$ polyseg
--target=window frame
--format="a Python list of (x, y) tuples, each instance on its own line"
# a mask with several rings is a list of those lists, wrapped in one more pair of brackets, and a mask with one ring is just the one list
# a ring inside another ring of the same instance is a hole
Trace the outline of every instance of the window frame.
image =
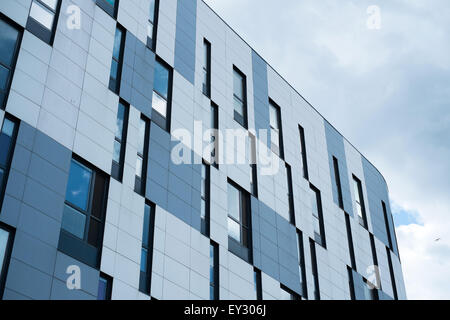
[[(271, 138), (270, 142), (271, 148), (272, 151), (276, 154), (282, 159), (284, 159), (284, 152), (282, 124), (281, 110), (280, 106), (271, 99), (269, 97), (269, 108), (273, 108), (275, 110), (276, 114), (276, 119), (274, 119), (277, 123), (278, 128), (274, 128), (271, 123), (271, 113), (269, 109), (269, 123)], [(272, 132), (276, 130), (277, 132), (278, 130), (278, 146), (274, 145), (272, 141)]]
[(250, 154), (251, 158), (249, 159), (250, 161), (250, 189), (251, 193), (254, 197), (258, 198), (258, 184), (257, 167), (256, 158), (257, 160), (256, 142), (256, 138), (253, 134), (249, 132)]
[(315, 241), (324, 248), (326, 248), (326, 240), (324, 223), (323, 212), (321, 193), (319, 189), (314, 186), (314, 185), (310, 184), (310, 188), (313, 193), (315, 193), (317, 205), (317, 211), (318, 217), (314, 215), (314, 211), (313, 213), (312, 211), (313, 219), (316, 218), (319, 220), (319, 224), (320, 234), (317, 234), (316, 230), (314, 230), (314, 233)]
[[(210, 246), (210, 269), (212, 266), (213, 270), (213, 276), (211, 280), (211, 269), (210, 272), (209, 286), (210, 288), (210, 300), (215, 300), (213, 301), (219, 300), (220, 290), (219, 264), (219, 245), (213, 241), (211, 239)], [(211, 290), (213, 290), (213, 296), (211, 296)], [(213, 256), (211, 256), (211, 251), (212, 253)]]
[(201, 170), (205, 169), (205, 178), (203, 178), (203, 173), (201, 173), (201, 182), (203, 185), (204, 195), (200, 192), (201, 197), (201, 201), (205, 201), (205, 215), (203, 218), (202, 211), (200, 215), (201, 221), (201, 232), (204, 236), (209, 237), (210, 235), (210, 196), (211, 182), (210, 178), (211, 172), (210, 174), (211, 168), (210, 166), (204, 159), (202, 163), (202, 168)]
[[(233, 115), (234, 120), (246, 129), (248, 129), (248, 119), (247, 92), (247, 79), (245, 74), (239, 69), (234, 65), (233, 66), (233, 105), (234, 117)], [(241, 77), (242, 81), (243, 100), (242, 100), (236, 95), (234, 85), (234, 80), (235, 74), (239, 75)], [(240, 115), (236, 110), (234, 106), (234, 103), (235, 99), (242, 103), (243, 109), (243, 115)]]
[(335, 179), (335, 184), (337, 189), (338, 203), (339, 207), (343, 210), (344, 210), (344, 206), (342, 188), (340, 176), (339, 164), (338, 160), (334, 155), (332, 158), (334, 170)]
[[(124, 54), (125, 49), (126, 35), (127, 32), (125, 28), (118, 23), (117, 22), (115, 34), (119, 31), (121, 32), (121, 36), (119, 52), (119, 58), (114, 57), (114, 51), (112, 55), (110, 70), (108, 89), (118, 95), (120, 95), (123, 66)], [(112, 67), (114, 62), (118, 63), (117, 64), (117, 73), (115, 81), (112, 77), (112, 72), (113, 68)], [(114, 38), (116, 39), (115, 35)], [(114, 45), (115, 47), (115, 42)]]
[(2, 222), (0, 222), (0, 228), (8, 233), (8, 238), (5, 250), (4, 258), (2, 262), (3, 263), (0, 267), (0, 301), (1, 299), (2, 301), (5, 288), (7, 278), (9, 269), (14, 242), (16, 230), (10, 226)]
[(0, 134), (1, 134), (5, 120), (10, 121), (14, 123), (14, 127), (13, 134), (11, 138), (11, 144), (10, 148), (6, 162), (8, 163), (3, 167), (0, 163), (0, 167), (3, 171), (3, 181), (0, 181), (0, 215), (1, 213), (1, 207), (2, 209), (4, 199), (9, 178), (9, 174), (11, 169), (12, 161), (14, 155), (16, 144), (19, 129), (21, 122), (16, 118), (5, 112), (0, 130)]
[(352, 231), (351, 226), (350, 217), (348, 213), (344, 213), (345, 217), (346, 229), (348, 243), (350, 259), (351, 264), (351, 268), (355, 270), (356, 272), (357, 268), (355, 254), (353, 239)]
[[(51, 46), (53, 46), (60, 13), (62, 2), (61, 0), (57, 0), (57, 4), (55, 9), (51, 8), (47, 4), (40, 0), (32, 0), (28, 14), (26, 25), (26, 29), (31, 33), (37, 37)], [(49, 29), (43, 25), (31, 16), (31, 11), (33, 2), (37, 2), (40, 6), (45, 8), (45, 10), (49, 11), (54, 14), (53, 24), (51, 29)]]
[(219, 140), (220, 142), (219, 135), (219, 109), (218, 105), (211, 101), (210, 109), (211, 115), (211, 130), (215, 130), (215, 134), (211, 136), (211, 140), (214, 144), (214, 156), (211, 152), (211, 160), (214, 158), (214, 161), (211, 161), (211, 164), (217, 169), (219, 169)]
[(117, 16), (119, 4), (119, 0), (114, 0), (114, 4), (113, 6), (105, 0), (96, 0), (96, 4), (104, 11), (114, 19), (117, 19)]
[(290, 300), (301, 300), (301, 297), (297, 293), (290, 289), (286, 286), (282, 284), (280, 284), (280, 291), (284, 291), (285, 293), (290, 295)]
[(388, 219), (388, 216), (386, 204), (383, 200), (381, 202), (385, 224), (388, 241), (389, 247), (392, 251), (393, 249), (393, 243), (391, 235), (391, 230)]
[(6, 108), (14, 75), (21, 46), (22, 42), (24, 29), (14, 21), (2, 13), (0, 11), (0, 20), (3, 20), (7, 24), (13, 28), (17, 30), (18, 34), (17, 40), (15, 45), (13, 57), (12, 61), (11, 66), (7, 66), (1, 63), (0, 64), (3, 67), (9, 70), (9, 75), (4, 90), (1, 90), (4, 92), (3, 101), (0, 101), (0, 109), (5, 110)]
[[(149, 296), (151, 295), (151, 282), (153, 266), (153, 257), (154, 239), (155, 229), (156, 209), (156, 205), (146, 200), (145, 207), (149, 207), (150, 213), (149, 217), (147, 246), (144, 246), (144, 242), (142, 240), (141, 251), (141, 258), (142, 258), (142, 250), (145, 249), (147, 253), (146, 270), (144, 273), (140, 268), (139, 287), (139, 291)], [(143, 225), (143, 235), (145, 230), (147, 226)], [(140, 264), (142, 265), (142, 259)]]
[(138, 177), (135, 173), (135, 180), (134, 191), (144, 197), (146, 193), (146, 181), (148, 173), (148, 162), (149, 146), (151, 126), (151, 121), (143, 114), (141, 114), (140, 121), (145, 121), (145, 128), (143, 145), (144, 151), (143, 149), (143, 154), (140, 154), (140, 150), (137, 150), (137, 159), (140, 158), (142, 159), (141, 177)]
[(100, 272), (99, 278), (99, 282), (103, 280), (106, 282), (106, 286), (105, 299), (99, 299), (99, 291), (97, 295), (97, 300), (104, 300), (106, 301), (111, 300), (112, 296), (113, 278), (110, 276), (102, 272)]
[(307, 159), (307, 153), (305, 136), (305, 132), (304, 128), (300, 125), (299, 125), (300, 145), (300, 149), (302, 161), (302, 170), (303, 178), (307, 180), (309, 180), (308, 164)]
[[(206, 61), (203, 61), (202, 69), (202, 92), (206, 97), (211, 98), (211, 65), (212, 47), (210, 42), (205, 38), (203, 38), (203, 50), (204, 58), (206, 58)], [(205, 80), (204, 77), (206, 73), (206, 83), (203, 82)]]
[(262, 277), (261, 270), (257, 269), (259, 268), (254, 267), (254, 286), (256, 293), (256, 300), (261, 301), (259, 300), (263, 300), (262, 283)]
[[(354, 188), (353, 188), (355, 195), (355, 201), (356, 211), (360, 225), (364, 227), (366, 229), (368, 229), (368, 224), (365, 206), (364, 196), (362, 187), (362, 183), (360, 179), (353, 174), (353, 182)], [(357, 210), (358, 206), (360, 207), (362, 216), (359, 215)]]
[(295, 216), (294, 197), (293, 190), (292, 175), (292, 171), (290, 165), (287, 163), (285, 163), (286, 172), (287, 180), (288, 193), (287, 194), (288, 198), (289, 212), (289, 220), (291, 224), (295, 226), (296, 222)]
[[(111, 177), (120, 182), (123, 180), (123, 176), (125, 157), (127, 140), (128, 130), (128, 126), (130, 105), (120, 98), (119, 103), (119, 107), (120, 109), (121, 104), (124, 108), (124, 115), (121, 136), (120, 140), (116, 135), (114, 138), (114, 143), (118, 142), (120, 145), (120, 152), (119, 159), (120, 163), (117, 163), (114, 159), (112, 160)], [(119, 115), (119, 108), (117, 115)]]
[[(149, 24), (151, 23), (153, 27), (152, 33), (152, 37), (150, 38), (147, 31), (147, 37), (146, 44), (149, 49), (154, 52), (156, 52), (158, 24), (159, 20), (159, 11), (160, 1), (158, 0), (154, 0), (155, 1), (154, 12), (153, 17), (154, 15), (154, 20), (152, 23), (150, 20), (150, 16), (147, 22)], [(152, 1), (154, 1), (153, 0), (149, 0)]]
[(313, 239), (309, 239), (310, 243), (311, 262), (312, 268), (312, 274), (314, 282), (314, 292), (313, 290), (315, 300), (319, 300), (321, 299), (320, 294), (320, 287), (318, 270), (317, 257), (315, 244), (316, 244), (314, 240)]
[(166, 114), (165, 116), (161, 114), (155, 109), (153, 107), (153, 98), (152, 101), (152, 107), (151, 118), (154, 123), (167, 132), (170, 132), (171, 124), (172, 101), (173, 85), (173, 68), (161, 58), (159, 56), (155, 56), (155, 64), (158, 63), (168, 71), (168, 86), (167, 99), (165, 99), (163, 95), (155, 89), (154, 82), (153, 85), (152, 93), (156, 93), (160, 98), (166, 100)]
[(307, 281), (306, 272), (306, 266), (304, 248), (303, 236), (303, 232), (301, 230), (297, 229), (296, 228), (297, 238), (297, 243), (299, 258), (299, 266), (301, 270), (301, 275), (300, 273), (301, 281), (302, 291), (302, 295), (306, 300), (308, 297)]

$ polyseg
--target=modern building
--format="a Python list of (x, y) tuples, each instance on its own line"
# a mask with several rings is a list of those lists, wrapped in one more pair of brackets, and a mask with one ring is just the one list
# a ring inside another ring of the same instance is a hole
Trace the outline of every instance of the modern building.
[[(3, 299), (364, 299), (406, 299), (405, 289), (386, 182), (376, 168), (362, 155), (260, 56), (201, 0), (1, 0), (0, 7), (0, 295)], [(235, 154), (247, 161), (213, 161), (235, 153), (223, 148), (236, 138), (226, 135), (210, 139), (217, 148), (210, 157), (180, 136), (180, 131), (195, 135), (200, 122), (200, 138), (207, 129), (242, 131), (248, 143), (243, 149), (236, 145)], [(265, 145), (269, 148), (272, 172), (263, 163), (253, 160)], [(183, 162), (174, 161), (174, 151), (183, 149)]]

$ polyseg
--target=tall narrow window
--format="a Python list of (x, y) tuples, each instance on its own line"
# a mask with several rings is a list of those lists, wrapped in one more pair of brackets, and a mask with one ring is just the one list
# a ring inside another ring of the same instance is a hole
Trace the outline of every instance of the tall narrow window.
[(156, 48), (157, 30), (159, 11), (159, 0), (150, 0), (149, 17), (148, 21), (147, 34), (147, 45), (151, 50), (155, 51)]
[(106, 175), (97, 169), (81, 160), (82, 159), (72, 159), (67, 187), (58, 249), (64, 253), (77, 259), (95, 268), (99, 267), (103, 238), (103, 233), (107, 201), (107, 196), (109, 181)]
[(346, 212), (345, 215), (345, 220), (346, 226), (347, 236), (349, 251), (350, 259), (351, 263), (351, 267), (356, 271), (357, 270), (355, 257), (353, 241), (352, 233), (351, 229), (350, 218), (348, 214)]
[(393, 246), (391, 234), (389, 223), (387, 210), (386, 205), (384, 201), (381, 201), (382, 205), (383, 214), (385, 222), (385, 226), (388, 240), (389, 247), (392, 251), (393, 250)]
[(203, 71), (202, 87), (203, 95), (204, 93), (207, 97), (211, 97), (211, 45), (209, 41), (205, 39), (204, 38), (203, 49)]
[(141, 256), (140, 271), (139, 290), (145, 294), (150, 295), (151, 287), (152, 264), (153, 256), (154, 228), (155, 228), (155, 205), (146, 203), (144, 213), (144, 221), (143, 226), (142, 241)]
[(340, 177), (339, 166), (337, 158), (333, 156), (333, 161), (335, 180), (335, 186), (337, 191), (338, 203), (340, 208), (344, 210), (343, 199), (341, 184)]
[(122, 70), (123, 57), (124, 51), (125, 37), (126, 33), (124, 29), (119, 25), (117, 25), (114, 41), (113, 53), (111, 65), (109, 85), (109, 89), (119, 95), (120, 90), (120, 86)]
[(304, 248), (303, 239), (303, 233), (299, 230), (297, 230), (297, 246), (299, 257), (299, 273), (301, 278), (302, 296), (306, 299), (308, 298), (307, 289), (306, 271), (305, 262)]
[(211, 108), (210, 129), (213, 130), (211, 137), (211, 143), (214, 144), (214, 148), (211, 152), (211, 156), (210, 163), (216, 168), (218, 168), (219, 164), (219, 135), (218, 137), (219, 131), (218, 133), (219, 125), (219, 111), (218, 107), (215, 103), (211, 102)]
[(364, 202), (362, 187), (361, 181), (355, 176), (353, 176), (354, 191), (355, 199), (355, 203), (356, 209), (360, 224), (364, 227), (367, 228), (367, 221)]
[(280, 109), (273, 101), (269, 99), (270, 117), (270, 124), (271, 146), (271, 150), (281, 158), (284, 158), (283, 145), (282, 131), (281, 124), (281, 114)]
[(236, 67), (234, 67), (233, 74), (233, 86), (234, 108), (234, 120), (241, 124), (245, 128), (247, 128), (247, 111), (246, 82), (246, 78), (243, 73), (239, 71)]
[(292, 178), (292, 174), (290, 165), (286, 163), (285, 166), (286, 170), (287, 182), (287, 197), (289, 208), (289, 219), (291, 224), (295, 225), (295, 219), (294, 200), (293, 193)]
[(158, 57), (155, 64), (154, 78), (154, 82), (152, 104), (152, 120), (159, 126), (166, 131), (170, 131), (170, 110), (171, 102), (172, 80), (172, 69), (166, 64), (161, 60)]
[(256, 300), (263, 300), (262, 287), (262, 277), (260, 269), (254, 268), (254, 288), (255, 292)]
[(316, 300), (320, 300), (320, 294), (319, 279), (317, 262), (316, 251), (315, 243), (311, 238), (310, 241), (310, 247), (311, 257), (312, 273), (314, 281), (313, 280), (314, 299)]
[(350, 268), (352, 267), (347, 266), (348, 278), (349, 287), (350, 293), (350, 299), (352, 300), (356, 300), (355, 286), (353, 277), (353, 273), (354, 269)]
[(314, 231), (315, 237), (315, 241), (322, 246), (326, 248), (325, 233), (324, 229), (323, 216), (321, 198), (320, 191), (312, 185), (310, 185), (311, 189), (311, 198), (312, 214)]
[(111, 300), (112, 292), (112, 288), (113, 278), (103, 273), (100, 273), (98, 288), (98, 291), (97, 300)]
[(281, 285), (280, 288), (280, 300), (300, 300), (300, 299), (299, 295), (294, 292), (283, 285)]
[(250, 143), (249, 152), (249, 156), (250, 178), (250, 187), (251, 193), (254, 197), (258, 197), (258, 185), (257, 174), (256, 153), (256, 140), (255, 136), (250, 133), (249, 134), (249, 145)]
[(209, 237), (210, 207), (210, 166), (205, 163), (202, 164), (201, 177), (201, 231), (204, 236)]
[(250, 209), (249, 197), (244, 190), (238, 187), (233, 183), (229, 181), (227, 194), (228, 198), (228, 226), (229, 246), (229, 250), (246, 261), (251, 261), (251, 243), (250, 212), (249, 207)]
[(114, 142), (113, 152), (112, 169), (111, 176), (115, 179), (121, 182), (122, 180), (124, 164), (125, 156), (126, 142), (128, 122), (129, 108), (122, 100), (119, 103), (117, 116), (116, 121), (115, 137)]
[[(377, 289), (381, 289), (381, 281), (379, 272), (379, 268), (377, 254), (376, 250), (375, 241), (373, 234), (369, 233), (370, 242), (371, 246), (372, 256), (374, 268), (373, 273), (374, 271), (375, 279), (375, 283), (372, 283), (372, 288)], [(375, 299), (379, 299), (378, 298), (377, 290), (373, 290), (372, 296), (373, 295)]]
[(12, 159), (14, 151), (17, 134), (19, 125), (18, 121), (14, 120), (8, 116), (5, 116), (1, 129), (0, 134), (0, 209), (2, 204), (7, 183)]
[(395, 277), (392, 260), (391, 253), (391, 252), (388, 247), (386, 247), (386, 251), (388, 259), (388, 262), (391, 280), (392, 288), (393, 290), (394, 300), (398, 300), (398, 296), (396, 282)]
[(141, 114), (141, 118), (139, 122), (139, 128), (138, 145), (135, 176), (135, 192), (142, 195), (145, 195), (145, 191), (147, 172), (147, 167), (148, 151), (150, 131), (150, 121)]
[(305, 133), (303, 127), (299, 125), (300, 143), (300, 150), (302, 161), (302, 169), (303, 177), (308, 180), (309, 178), (307, 160), (306, 146), (305, 137)]
[(217, 244), (211, 241), (210, 248), (210, 300), (219, 300), (219, 248)]
[(119, 0), (96, 0), (97, 5), (101, 8), (108, 14), (115, 19), (117, 16), (117, 12)]
[(0, 300), (2, 299), (8, 270), (12, 248), (14, 240), (15, 230), (1, 223), (0, 224)]
[(26, 27), (28, 31), (32, 33), (43, 41), (51, 45), (52, 45), (55, 33), (61, 2), (60, 4), (60, 0), (33, 0), (32, 2)]
[(12, 23), (10, 23), (0, 16), (0, 108), (4, 110), (5, 108), (12, 80), (16, 64), (18, 54), (22, 37), (22, 34), (17, 27)]

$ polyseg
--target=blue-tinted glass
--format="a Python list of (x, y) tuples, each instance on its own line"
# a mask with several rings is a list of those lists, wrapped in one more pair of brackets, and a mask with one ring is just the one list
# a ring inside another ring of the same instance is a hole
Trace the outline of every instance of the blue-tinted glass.
[(156, 0), (150, 0), (149, 18), (149, 21), (153, 23), (154, 23), (155, 11), (155, 4)]
[(123, 104), (119, 103), (118, 111), (117, 115), (116, 124), (116, 129), (115, 136), (119, 139), (121, 140), (122, 138), (123, 128), (125, 113), (125, 107)]
[(92, 171), (73, 160), (72, 160), (67, 188), (66, 193), (66, 200), (77, 207), (87, 212), (88, 206), (88, 202), (89, 198), (91, 181), (92, 177)]
[(86, 222), (86, 215), (77, 210), (76, 210), (69, 206), (65, 205), (63, 213), (62, 225), (61, 228), (81, 239), (84, 239), (85, 228)]
[(2, 186), (3, 182), (4, 174), (4, 170), (0, 168), (0, 186)]
[(0, 65), (0, 90), (6, 90), (6, 88), (8, 80), (9, 74), (9, 69), (6, 68)]
[(6, 254), (6, 251), (9, 238), (9, 232), (0, 228), (0, 276), (2, 273), (2, 268)]
[(117, 80), (118, 70), (118, 63), (117, 61), (113, 59), (112, 62), (111, 67), (110, 78), (114, 80)]
[(98, 287), (98, 295), (97, 300), (106, 300), (107, 296), (108, 285), (108, 281), (105, 279), (101, 277), (100, 276)]
[(121, 145), (116, 139), (114, 142), (113, 156), (113, 160), (117, 163), (120, 163), (120, 161)]
[(10, 119), (5, 119), (2, 128), (0, 135), (0, 165), (5, 166), (7, 165), (8, 160), (11, 147), (12, 138), (15, 126), (15, 123), (9, 120)]
[(14, 57), (16, 45), (18, 39), (19, 31), (14, 28), (4, 21), (0, 19), (0, 62), (7, 66), (11, 66)]
[(110, 5), (114, 6), (115, 4), (115, 0), (106, 0)]
[(158, 92), (163, 98), (167, 99), (168, 95), (169, 75), (169, 70), (162, 65), (162, 64), (157, 61), (156, 60), (154, 79), (154, 90)]
[(118, 27), (116, 30), (114, 44), (113, 53), (113, 57), (117, 59), (119, 59), (120, 55), (121, 44), (122, 40), (122, 32)]
[(243, 83), (243, 78), (238, 72), (234, 71), (233, 78), (233, 89), (234, 95), (236, 95), (240, 100), (244, 100)]
[(228, 197), (228, 215), (234, 218), (235, 220), (240, 221), (240, 207), (239, 198), (240, 200), (239, 194), (239, 190), (238, 190), (233, 186), (229, 184), (228, 185), (228, 189), (227, 193)]
[(214, 300), (215, 298), (214, 290), (214, 286), (210, 286), (210, 300)]
[(143, 233), (142, 240), (143, 246), (148, 248), (149, 233), (150, 225), (150, 206), (147, 205), (145, 206), (144, 217)]
[(141, 258), (140, 271), (146, 273), (147, 271), (148, 253), (147, 249), (143, 248), (141, 250)]

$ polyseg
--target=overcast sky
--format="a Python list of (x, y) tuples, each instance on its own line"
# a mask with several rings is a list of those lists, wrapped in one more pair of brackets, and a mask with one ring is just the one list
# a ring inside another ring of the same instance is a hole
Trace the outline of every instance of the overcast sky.
[[(278, 0), (205, 0), (208, 4), (312, 104), (382, 172), (389, 186), (408, 299), (450, 299), (450, 27), (450, 5), (448, 0)], [(367, 8), (375, 4), (380, 8), (381, 29), (368, 29), (367, 24), (368, 17)]]

